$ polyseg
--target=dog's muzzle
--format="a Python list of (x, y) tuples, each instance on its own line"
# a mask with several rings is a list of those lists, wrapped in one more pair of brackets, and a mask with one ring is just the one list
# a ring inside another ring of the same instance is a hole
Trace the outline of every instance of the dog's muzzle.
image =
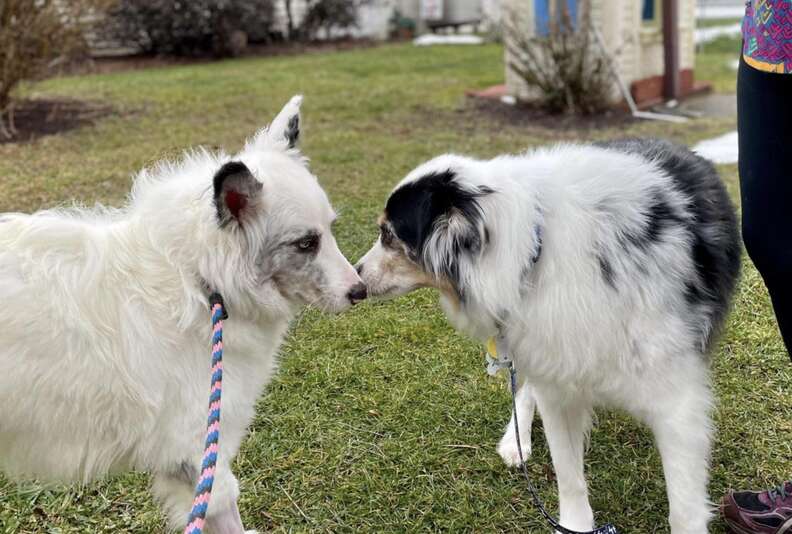
[(350, 289), (347, 295), (348, 300), (354, 305), (366, 299), (368, 295), (367, 287), (364, 283), (359, 282)]

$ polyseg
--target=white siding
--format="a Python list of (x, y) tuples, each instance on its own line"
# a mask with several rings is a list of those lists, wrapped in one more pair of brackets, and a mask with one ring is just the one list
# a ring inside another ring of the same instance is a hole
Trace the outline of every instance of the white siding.
[[(350, 35), (354, 37), (363, 37), (377, 39), (387, 39), (389, 35), (389, 22), (396, 7), (400, 8), (404, 16), (415, 18), (413, 14), (413, 7), (417, 13), (418, 0), (372, 0), (360, 8), (358, 15), (358, 27), (339, 31), (332, 36)], [(285, 0), (277, 0), (275, 4), (276, 23), (275, 28), (285, 34), (288, 26), (288, 21), (285, 4)], [(292, 0), (292, 13), (294, 26), (298, 26), (307, 12), (308, 5), (306, 0)]]

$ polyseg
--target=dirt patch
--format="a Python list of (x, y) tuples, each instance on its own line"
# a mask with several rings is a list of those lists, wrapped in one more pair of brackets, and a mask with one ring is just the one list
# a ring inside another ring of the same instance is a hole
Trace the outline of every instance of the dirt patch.
[(495, 100), (476, 98), (468, 98), (469, 107), (475, 112), (482, 115), (498, 124), (504, 124), (521, 127), (536, 127), (559, 131), (600, 129), (626, 126), (636, 121), (626, 110), (614, 109), (601, 114), (586, 116), (555, 114), (550, 113), (538, 107), (525, 104), (507, 105)]
[(16, 132), (12, 138), (8, 139), (0, 134), (0, 144), (28, 142), (44, 136), (60, 133), (93, 124), (99, 119), (113, 113), (112, 107), (101, 103), (66, 99), (52, 100), (37, 99), (17, 102), (14, 106), (14, 120)]

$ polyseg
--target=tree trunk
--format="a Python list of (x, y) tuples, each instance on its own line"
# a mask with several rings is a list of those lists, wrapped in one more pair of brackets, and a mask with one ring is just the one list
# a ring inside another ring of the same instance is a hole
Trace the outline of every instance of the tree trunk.
[(287, 19), (287, 39), (292, 41), (294, 33), (294, 24), (293, 17), (291, 9), (291, 0), (285, 0), (285, 8)]

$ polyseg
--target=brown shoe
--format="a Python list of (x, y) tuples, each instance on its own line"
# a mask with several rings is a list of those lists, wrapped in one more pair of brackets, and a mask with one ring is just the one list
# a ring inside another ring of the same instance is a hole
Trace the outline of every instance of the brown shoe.
[(722, 500), (720, 506), (720, 512), (730, 531), (735, 534), (792, 534), (792, 482), (785, 482), (780, 487), (760, 492), (745, 491), (739, 492), (731, 491)]

